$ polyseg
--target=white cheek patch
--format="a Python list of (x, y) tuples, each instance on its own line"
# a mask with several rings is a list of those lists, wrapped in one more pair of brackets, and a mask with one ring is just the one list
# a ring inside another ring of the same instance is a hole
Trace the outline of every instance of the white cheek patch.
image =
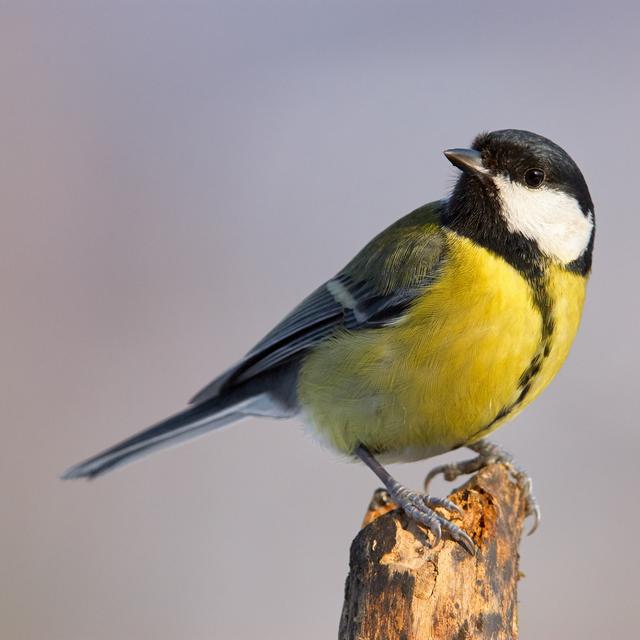
[(530, 189), (503, 176), (496, 176), (494, 180), (502, 201), (502, 211), (510, 231), (518, 232), (527, 238), (536, 242), (541, 251), (549, 257), (554, 258), (565, 264), (575, 261), (586, 249), (589, 243), (594, 225), (592, 211), (585, 217), (576, 199), (562, 192), (546, 188)]

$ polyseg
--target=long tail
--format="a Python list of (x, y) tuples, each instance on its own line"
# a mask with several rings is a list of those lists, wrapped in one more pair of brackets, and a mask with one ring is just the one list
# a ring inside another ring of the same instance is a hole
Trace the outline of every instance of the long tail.
[(228, 398), (216, 397), (197, 405), (192, 406), (137, 434), (93, 457), (70, 468), (62, 475), (62, 479), (82, 478), (92, 478), (159, 448), (169, 446), (205, 433), (236, 421), (251, 414), (251, 406), (259, 399), (255, 397), (245, 398), (234, 403)]

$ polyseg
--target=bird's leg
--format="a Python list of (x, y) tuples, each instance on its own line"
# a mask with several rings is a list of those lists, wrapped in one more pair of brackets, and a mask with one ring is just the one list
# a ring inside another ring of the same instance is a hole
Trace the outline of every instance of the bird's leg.
[(541, 515), (537, 501), (533, 493), (532, 479), (524, 470), (515, 464), (513, 456), (498, 445), (485, 440), (481, 440), (467, 446), (478, 454), (477, 458), (438, 466), (432, 469), (428, 474), (424, 483), (424, 488), (427, 492), (430, 481), (436, 476), (442, 474), (445, 480), (452, 481), (462, 475), (474, 473), (492, 463), (503, 463), (508, 469), (522, 491), (525, 498), (526, 516), (533, 516), (533, 524), (528, 535), (533, 533), (538, 527)]
[(461, 508), (449, 500), (435, 497), (410, 490), (396, 481), (376, 459), (364, 445), (359, 445), (354, 452), (377, 476), (385, 486), (392, 500), (401, 507), (408, 516), (432, 532), (435, 538), (434, 545), (438, 543), (442, 536), (442, 530), (446, 531), (451, 538), (463, 546), (471, 555), (475, 555), (476, 548), (471, 538), (462, 529), (434, 511), (435, 507), (442, 507), (450, 511), (462, 513)]

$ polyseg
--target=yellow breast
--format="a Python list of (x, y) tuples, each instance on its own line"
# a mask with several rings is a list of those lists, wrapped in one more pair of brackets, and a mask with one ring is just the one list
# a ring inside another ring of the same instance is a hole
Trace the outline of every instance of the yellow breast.
[(341, 333), (319, 346), (304, 362), (299, 381), (299, 398), (305, 413), (324, 439), (336, 449), (349, 454), (360, 442), (389, 459), (416, 459), (434, 455), (481, 438), (521, 410), (551, 381), (565, 360), (578, 327), (584, 296), (586, 279), (557, 267), (550, 267), (543, 282), (550, 316), (544, 329), (543, 313), (530, 285), (519, 272), (502, 259), (462, 237), (450, 233), (448, 258), (437, 281), (429, 287), (402, 321), (389, 327)]

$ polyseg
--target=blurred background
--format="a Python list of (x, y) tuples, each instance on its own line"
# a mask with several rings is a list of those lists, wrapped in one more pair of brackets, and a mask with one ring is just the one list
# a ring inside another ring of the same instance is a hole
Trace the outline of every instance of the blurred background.
[[(541, 529), (521, 546), (521, 638), (629, 637), (637, 614), (639, 562), (634, 543), (640, 520), (635, 508), (640, 434), (637, 422), (638, 296), (637, 240), (640, 224), (636, 199), (639, 97), (638, 4), (580, 3), (324, 1), (5, 1), (0, 4), (0, 323), (0, 397), (3, 443), (0, 452), (0, 637), (14, 640), (275, 638), (336, 638), (350, 545), (377, 480), (365, 467), (346, 463), (317, 446), (297, 422), (250, 421), (145, 460), (91, 483), (58, 481), (64, 468), (183, 407), (192, 394), (247, 350), (309, 291), (338, 270), (370, 237), (410, 209), (446, 194), (457, 173), (440, 153), (446, 148), (467, 145), (480, 130), (513, 127), (541, 132), (565, 147), (583, 169), (595, 201), (598, 224), (595, 265), (582, 328), (566, 367), (540, 400), (496, 436), (532, 474), (544, 515)], [(399, 479), (417, 488), (434, 460), (392, 468)]]

